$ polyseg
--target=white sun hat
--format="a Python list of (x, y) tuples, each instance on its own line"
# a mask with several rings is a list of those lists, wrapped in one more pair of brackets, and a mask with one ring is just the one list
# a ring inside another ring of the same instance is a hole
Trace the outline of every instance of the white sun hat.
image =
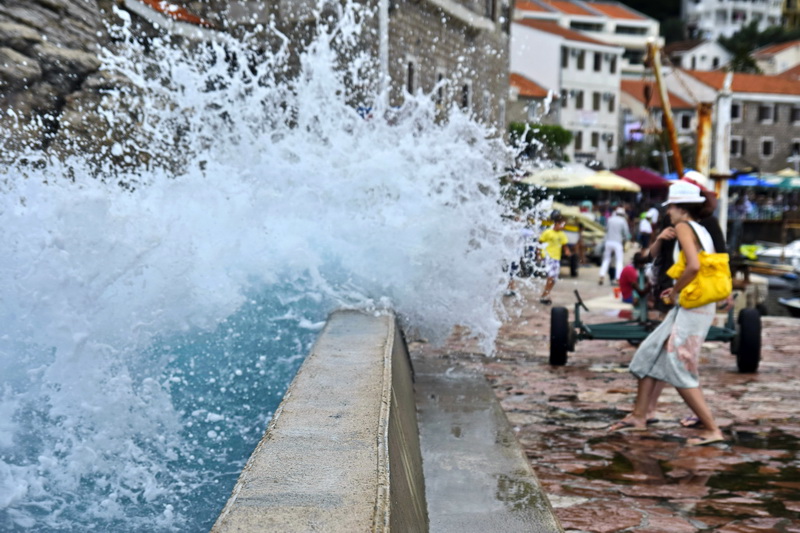
[(710, 180), (703, 174), (695, 170), (688, 170), (683, 174), (682, 178), (704, 189), (708, 189), (710, 185)]
[(663, 207), (671, 204), (702, 203), (706, 201), (706, 198), (701, 195), (701, 188), (686, 181), (679, 181), (671, 185), (669, 189), (669, 195), (667, 201), (662, 204)]

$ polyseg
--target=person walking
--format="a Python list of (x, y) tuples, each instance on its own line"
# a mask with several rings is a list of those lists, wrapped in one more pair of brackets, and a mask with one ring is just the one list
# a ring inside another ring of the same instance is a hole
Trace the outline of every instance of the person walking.
[(559, 277), (562, 252), (568, 257), (572, 256), (568, 246), (568, 239), (563, 230), (566, 222), (563, 216), (556, 214), (553, 218), (553, 228), (547, 230), (542, 233), (539, 240), (542, 245), (545, 271), (547, 278), (544, 289), (540, 298), (540, 303), (550, 305), (552, 302), (549, 296), (551, 291)]
[(724, 437), (707, 404), (699, 384), (698, 371), (698, 360), (702, 344), (714, 319), (716, 307), (714, 302), (695, 308), (686, 308), (680, 305), (680, 293), (698, 275), (700, 264), (699, 253), (701, 249), (711, 252), (715, 251), (713, 240), (708, 231), (698, 223), (706, 199), (701, 193), (700, 187), (685, 181), (680, 181), (670, 187), (668, 200), (665, 204), (677, 237), (676, 251), (681, 250), (685, 257), (686, 267), (673, 286), (662, 292), (661, 297), (676, 304), (661, 323), (640, 345), (629, 367), (630, 372), (638, 379), (636, 399), (633, 412), (610, 427), (609, 431), (632, 430), (644, 430), (654, 393), (663, 381), (674, 386), (682, 398), (703, 425), (698, 437), (689, 439), (687, 443), (690, 447), (724, 441)]
[(630, 231), (624, 207), (619, 206), (615, 209), (614, 213), (608, 220), (606, 232), (606, 237), (604, 243), (603, 258), (599, 274), (599, 284), (602, 285), (605, 277), (608, 273), (612, 253), (615, 258), (615, 270), (613, 278), (610, 282), (615, 283), (623, 268), (623, 255), (625, 242), (631, 238)]

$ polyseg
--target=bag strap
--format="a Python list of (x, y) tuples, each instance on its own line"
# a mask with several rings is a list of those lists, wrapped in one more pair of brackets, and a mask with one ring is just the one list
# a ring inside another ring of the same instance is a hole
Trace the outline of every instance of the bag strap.
[[(699, 236), (691, 221), (687, 221), (686, 224), (689, 225), (695, 237), (695, 239), (700, 248), (700, 251), (705, 251), (705, 248), (702, 241)], [(678, 246), (680, 246), (679, 242), (678, 241)]]

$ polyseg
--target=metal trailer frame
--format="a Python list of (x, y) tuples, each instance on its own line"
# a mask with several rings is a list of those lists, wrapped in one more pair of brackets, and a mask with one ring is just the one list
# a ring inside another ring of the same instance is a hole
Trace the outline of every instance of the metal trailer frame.
[[(590, 325), (582, 321), (580, 315), (581, 308), (589, 311), (577, 290), (574, 290), (576, 300), (573, 320), (570, 324), (568, 310), (564, 307), (554, 307), (551, 311), (550, 342), (550, 351), (549, 364), (562, 367), (567, 361), (567, 352), (574, 352), (577, 342), (583, 340), (625, 340), (634, 345), (641, 343), (660, 322), (647, 319), (647, 303), (645, 299), (641, 299), (635, 311), (640, 318), (624, 321)], [(758, 310), (751, 308), (744, 309), (739, 313), (738, 322), (734, 320), (733, 308), (731, 308), (724, 326), (711, 326), (706, 338), (707, 341), (730, 342), (731, 353), (737, 357), (737, 366), (740, 373), (752, 373), (757, 371), (760, 362), (761, 340), (761, 316)]]

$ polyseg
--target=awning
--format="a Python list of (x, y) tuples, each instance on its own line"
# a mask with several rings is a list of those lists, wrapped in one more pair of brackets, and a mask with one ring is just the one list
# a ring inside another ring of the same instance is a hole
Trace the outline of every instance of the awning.
[(627, 179), (637, 184), (643, 189), (657, 189), (661, 188), (665, 189), (669, 187), (671, 182), (654, 172), (643, 168), (631, 167), (615, 170), (614, 173)]

